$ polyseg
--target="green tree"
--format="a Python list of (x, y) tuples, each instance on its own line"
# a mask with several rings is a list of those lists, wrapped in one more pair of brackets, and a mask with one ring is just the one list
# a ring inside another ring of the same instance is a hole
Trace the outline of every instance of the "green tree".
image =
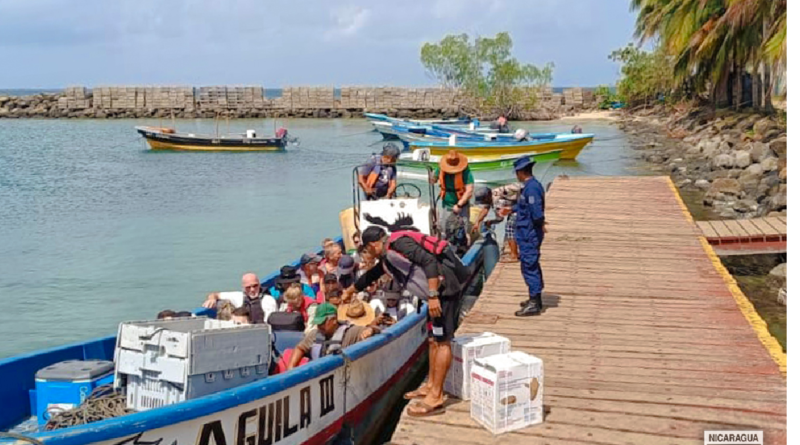
[(617, 85), (617, 93), (622, 100), (632, 106), (651, 102), (661, 97), (668, 99), (675, 97), (676, 92), (672, 70), (671, 59), (662, 48), (652, 52), (645, 51), (629, 43), (628, 46), (612, 52), (609, 58), (622, 64), (621, 71), (622, 76)]
[(747, 74), (752, 81), (754, 106), (762, 105), (771, 112), (771, 71), (785, 68), (786, 54), (786, 0), (631, 0), (632, 9), (638, 10), (636, 34), (641, 40), (656, 39), (661, 42), (667, 55), (674, 58), (673, 71), (675, 83), (689, 85), (697, 93), (708, 93), (711, 101), (724, 106), (741, 106), (747, 93), (744, 80)]
[(513, 117), (523, 110), (528, 110), (535, 106), (536, 91), (549, 84), (552, 80), (554, 66), (551, 62), (540, 68), (534, 65), (521, 63), (510, 54), (514, 44), (509, 34), (504, 32), (492, 37), (477, 37), (472, 42), (466, 34), (445, 36), (439, 43), (425, 43), (421, 50), (421, 61), (428, 74), (435, 78), (442, 86), (459, 89), (469, 102), (468, 106), (479, 112), (505, 113)]

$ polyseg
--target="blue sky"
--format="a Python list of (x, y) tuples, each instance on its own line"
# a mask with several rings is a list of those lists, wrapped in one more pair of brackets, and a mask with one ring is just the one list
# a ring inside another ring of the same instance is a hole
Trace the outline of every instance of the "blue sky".
[(635, 16), (629, 11), (629, 0), (317, 0), (283, 1), (257, 0), (0, 0), (0, 88), (118, 85), (188, 85), (249, 84), (276, 87), (288, 85), (382, 85), (415, 86), (435, 84), (419, 63), (419, 49), (424, 42), (437, 41), (450, 32), (485, 36), (508, 30), (514, 41), (514, 54), (520, 61), (539, 65), (551, 61), (555, 63), (554, 86), (591, 86), (615, 82), (619, 66), (607, 59), (609, 52), (631, 41)]

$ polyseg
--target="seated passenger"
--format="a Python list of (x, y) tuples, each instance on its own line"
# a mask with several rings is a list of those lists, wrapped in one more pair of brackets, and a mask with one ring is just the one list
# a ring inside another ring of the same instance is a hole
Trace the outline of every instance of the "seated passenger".
[(231, 321), (238, 325), (250, 325), (250, 310), (248, 306), (243, 306), (233, 310), (231, 314)]
[(303, 294), (302, 286), (298, 283), (294, 283), (288, 288), (284, 294), (284, 301), (280, 306), (279, 310), (283, 312), (299, 312), (303, 317), (304, 323), (308, 326), (308, 320), (313, 318), (317, 304), (315, 300)]
[(294, 349), (288, 365), (289, 371), (297, 366), (303, 357), (307, 357), (313, 360), (332, 354), (336, 354), (345, 348), (380, 332), (379, 328), (372, 326), (357, 326), (348, 322), (340, 323), (337, 318), (337, 308), (328, 303), (323, 303), (318, 307), (312, 322), (316, 328), (306, 334), (304, 338)]
[(316, 294), (320, 289), (322, 280), (324, 276), (318, 267), (322, 259), (320, 256), (314, 253), (307, 253), (302, 256), (300, 262), (300, 269), (299, 273), (301, 278), (300, 282), (309, 286), (313, 289)]
[(331, 289), (326, 296), (326, 302), (338, 308), (342, 304), (343, 291), (340, 287), (336, 287)]
[(249, 308), (249, 320), (251, 324), (265, 323), (269, 315), (278, 309), (274, 298), (264, 298), (269, 296), (262, 289), (258, 276), (254, 273), (245, 273), (242, 278), (242, 292), (215, 292), (208, 295), (202, 306), (211, 309), (216, 309), (219, 301), (224, 300), (230, 302), (234, 308), (246, 306)]
[[(277, 300), (279, 304), (283, 302), (282, 298), (284, 293), (288, 288), (292, 284), (301, 282), (301, 277), (298, 273), (296, 268), (290, 265), (280, 268), (280, 275), (276, 278), (275, 283), (269, 290), (269, 294), (273, 296), (275, 300)], [(308, 284), (301, 284), (302, 288), (304, 294), (314, 299), (316, 295), (313, 289)]]
[(356, 266), (355, 262), (351, 256), (347, 255), (343, 255), (339, 261), (337, 272), (339, 284), (344, 288), (346, 288), (353, 284), (355, 277), (355, 272)]
[(230, 301), (224, 300), (220, 300), (217, 305), (216, 311), (217, 311), (216, 315), (216, 319), (222, 321), (231, 321), (233, 312), (235, 308)]
[(395, 164), (400, 154), (400, 149), (394, 144), (390, 142), (384, 145), (383, 150), (380, 157), (374, 155), (364, 164), (358, 168), (358, 183), (364, 193), (367, 200), (375, 200), (385, 198), (394, 198), (395, 190), (397, 186), (396, 175), (397, 177), (397, 170)]
[(324, 249), (324, 260), (321, 262), (319, 267), (323, 274), (327, 274), (332, 273), (338, 276), (338, 264), (343, 255), (342, 249), (339, 244), (334, 242), (326, 245)]
[(320, 290), (317, 294), (316, 299), (317, 303), (322, 303), (326, 301), (326, 297), (330, 291), (341, 287), (339, 283), (337, 275), (333, 274), (326, 274), (323, 279)]
[(172, 310), (163, 310), (157, 314), (157, 319), (160, 320), (169, 320), (175, 318), (175, 316), (176, 312)]

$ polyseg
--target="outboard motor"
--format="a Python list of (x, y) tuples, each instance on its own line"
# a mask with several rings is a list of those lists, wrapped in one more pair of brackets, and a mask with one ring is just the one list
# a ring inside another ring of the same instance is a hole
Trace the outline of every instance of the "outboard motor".
[(517, 129), (514, 134), (514, 136), (515, 140), (519, 141), (523, 141), (524, 140), (528, 137), (529, 133), (527, 130), (523, 129)]
[(430, 149), (426, 148), (419, 148), (421, 149), (416, 149), (412, 154), (412, 159), (415, 161), (428, 161), (430, 158)]

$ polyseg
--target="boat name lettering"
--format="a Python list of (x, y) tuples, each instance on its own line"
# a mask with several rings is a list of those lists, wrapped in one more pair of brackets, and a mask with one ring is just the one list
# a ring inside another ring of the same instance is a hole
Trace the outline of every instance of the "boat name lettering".
[[(276, 444), (285, 439), (310, 426), (312, 422), (312, 405), (311, 386), (306, 386), (300, 389), (299, 394), (299, 403), (293, 405), (292, 398), (298, 398), (298, 394), (287, 395), (277, 400), (241, 413), (237, 418), (235, 430), (235, 441), (229, 443), (221, 420), (215, 420), (204, 424), (199, 432), (196, 445), (269, 445)], [(320, 394), (320, 418), (335, 410), (334, 387), (333, 375), (319, 380)], [(291, 407), (299, 407), (299, 419), (293, 424), (290, 419)]]

